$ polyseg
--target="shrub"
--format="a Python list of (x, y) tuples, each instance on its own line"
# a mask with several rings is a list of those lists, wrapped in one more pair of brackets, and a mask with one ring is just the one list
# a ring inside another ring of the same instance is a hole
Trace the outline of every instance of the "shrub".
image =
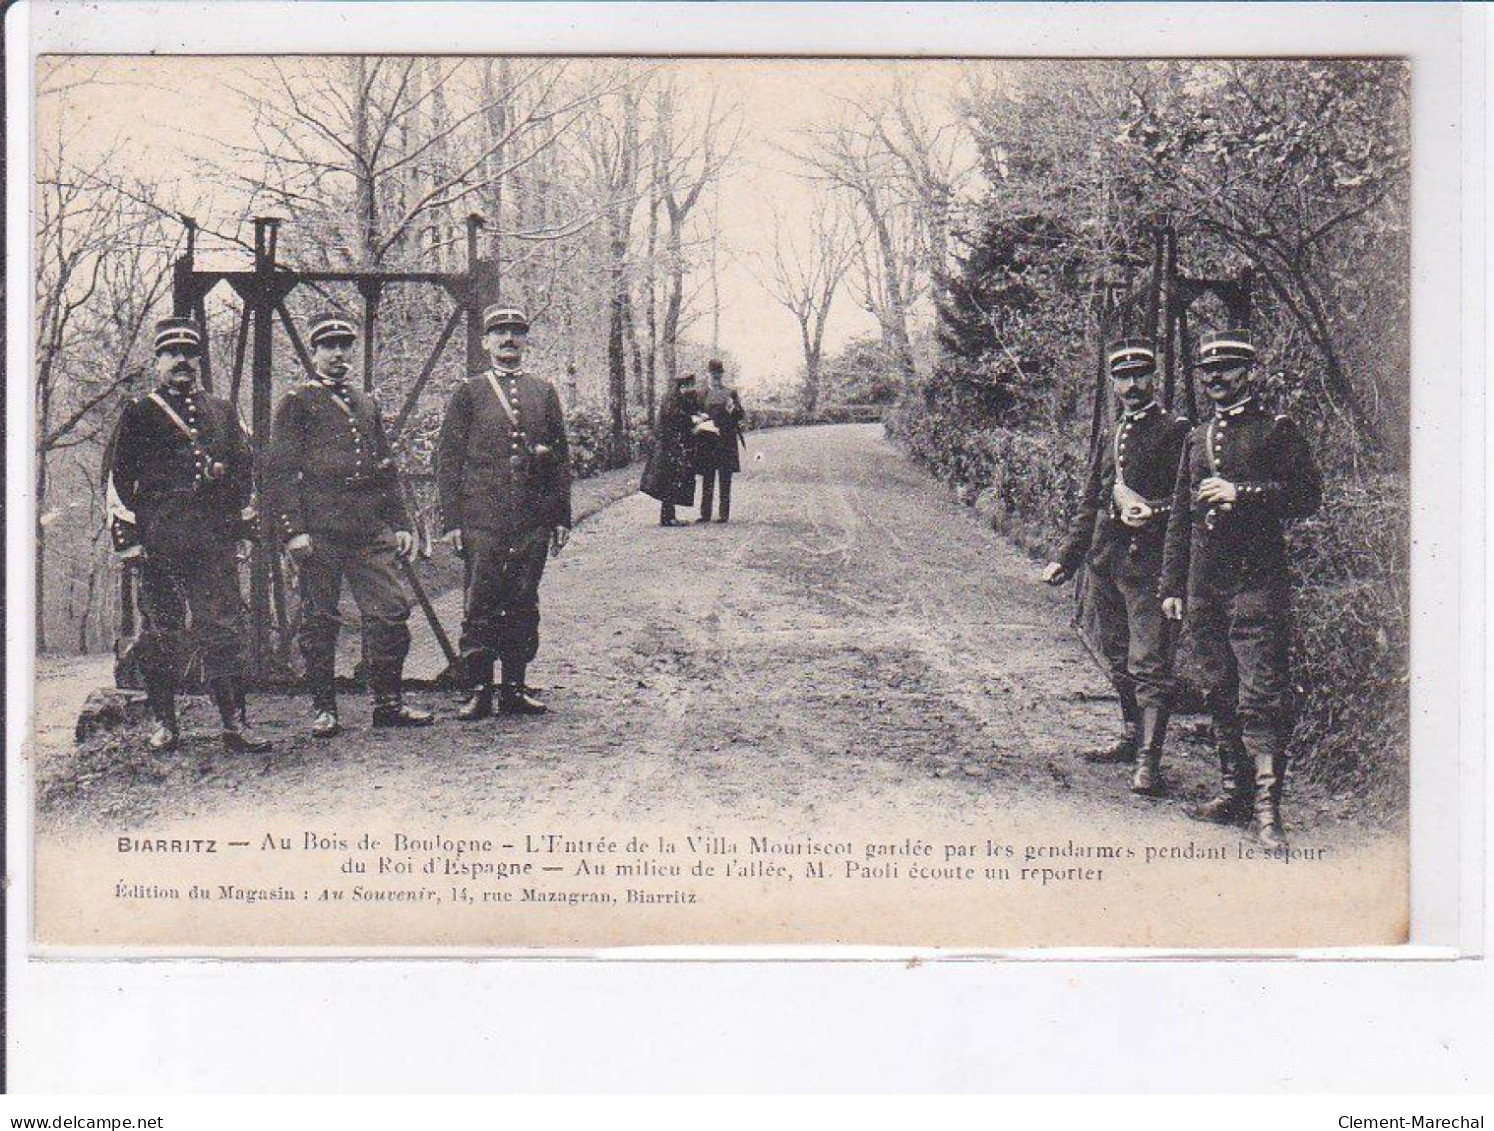
[(781, 427), (823, 424), (860, 423), (873, 423), (883, 420), (887, 407), (879, 404), (845, 404), (822, 405), (816, 412), (810, 413), (802, 408), (773, 405), (758, 406), (749, 409), (747, 419), (749, 429), (760, 430)]

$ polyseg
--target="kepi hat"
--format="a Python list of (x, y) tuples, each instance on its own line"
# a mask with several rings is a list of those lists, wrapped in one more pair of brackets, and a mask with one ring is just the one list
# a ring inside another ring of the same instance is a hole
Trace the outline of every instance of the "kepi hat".
[(1154, 371), (1156, 367), (1156, 354), (1151, 340), (1144, 338), (1124, 338), (1111, 343), (1107, 348), (1106, 354), (1109, 371), (1112, 377), (1131, 376)]
[(513, 326), (528, 330), (529, 322), (523, 308), (507, 302), (499, 302), (487, 306), (482, 313), (482, 327), (484, 333), (505, 326)]
[(195, 353), (200, 352), (202, 347), (202, 332), (196, 321), (189, 317), (170, 317), (158, 321), (155, 326), (154, 351), (160, 353), (172, 348), (186, 348)]
[(334, 312), (327, 312), (316, 316), (311, 322), (308, 341), (310, 346), (314, 347), (321, 343), (335, 340), (352, 341), (358, 337), (358, 325), (348, 316)]
[(1198, 363), (1200, 367), (1212, 367), (1246, 365), (1254, 360), (1256, 352), (1249, 330), (1244, 329), (1222, 329), (1205, 332), (1200, 338)]

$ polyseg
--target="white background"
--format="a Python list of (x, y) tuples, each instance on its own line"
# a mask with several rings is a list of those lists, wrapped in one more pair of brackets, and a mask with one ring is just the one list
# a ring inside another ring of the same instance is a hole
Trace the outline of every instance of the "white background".
[[(8, 267), (8, 753), (8, 1025), (11, 1088), (23, 1091), (881, 1090), (1452, 1091), (1494, 1085), (1493, 997), (1487, 963), (1446, 956), (1482, 950), (1488, 873), (1481, 867), (1487, 783), (1482, 773), (1484, 555), (1483, 336), (1483, 11), (1447, 5), (878, 6), (331, 5), (67, 3), (13, 7), (7, 17), (11, 255)], [(1422, 960), (1083, 960), (1028, 957), (1007, 960), (851, 961), (833, 952), (775, 952), (773, 961), (610, 958), (603, 960), (268, 962), (40, 962), (27, 959), (27, 780), (16, 772), (30, 707), (30, 437), (29, 342), (26, 191), (28, 51), (36, 47), (119, 51), (462, 51), (943, 54), (1409, 54), (1415, 104), (1414, 395), (1413, 928)]]

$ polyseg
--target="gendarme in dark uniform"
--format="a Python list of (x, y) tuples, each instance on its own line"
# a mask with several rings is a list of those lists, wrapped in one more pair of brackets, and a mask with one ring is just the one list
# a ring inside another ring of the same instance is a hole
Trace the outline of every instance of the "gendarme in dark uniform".
[(335, 660), (340, 592), (345, 578), (361, 615), (363, 653), (376, 727), (418, 726), (434, 722), (431, 714), (405, 706), (402, 697), (402, 669), (410, 644), (409, 603), (401, 585), (397, 560), (413, 552), (412, 527), (400, 496), (398, 476), (377, 402), (348, 381), (357, 326), (341, 314), (324, 314), (311, 322), (308, 339), (316, 374), (286, 394), (275, 412), (267, 475), (271, 509), (287, 551), (298, 564), (302, 614), (298, 643), (305, 662), (306, 682), (313, 700), (313, 735), (329, 738), (340, 730), (335, 689)]
[(537, 655), (539, 640), (539, 587), (548, 554), (564, 545), (571, 525), (570, 468), (563, 410), (554, 386), (522, 368), (529, 322), (521, 309), (499, 302), (483, 311), (484, 343), (493, 365), (459, 385), (447, 405), (438, 443), (438, 485), (444, 528), (466, 563), (464, 613), (460, 644), (471, 694), (457, 716), (469, 722), (492, 714), (494, 661), (501, 663), (500, 709), (507, 714), (539, 714), (546, 709), (526, 683), (527, 666)]
[(1280, 814), (1286, 743), (1292, 725), (1288, 660), (1291, 630), (1289, 569), (1283, 522), (1315, 514), (1321, 503), (1321, 479), (1304, 436), (1287, 416), (1268, 413), (1251, 393), (1249, 370), (1256, 353), (1246, 330), (1207, 332), (1200, 341), (1200, 372), (1215, 410), (1212, 418), (1191, 430), (1178, 470), (1173, 509), (1167, 533), (1161, 591), (1170, 617), (1185, 616), (1213, 718), (1223, 784), (1222, 796), (1193, 812), (1197, 818), (1227, 824), (1255, 813), (1257, 838), (1272, 848), (1283, 844)]
[(1126, 733), (1112, 749), (1089, 756), (1092, 761), (1135, 761), (1132, 790), (1146, 795), (1161, 792), (1160, 762), (1174, 694), (1173, 665), (1175, 630), (1162, 615), (1158, 588), (1166, 530), (1179, 456), (1189, 429), (1189, 421), (1164, 410), (1155, 398), (1155, 351), (1147, 339), (1123, 339), (1107, 348), (1108, 367), (1122, 408), (1114, 428), (1099, 437), (1081, 501), (1065, 543), (1044, 578), (1058, 585), (1087, 562), (1103, 657), (1120, 700)]
[(175, 700), (185, 661), (181, 646), (189, 610), (206, 683), (221, 714), (224, 747), (233, 752), (258, 752), (270, 747), (247, 730), (241, 681), (242, 619), (236, 548), (252, 531), (252, 457), (239, 415), (229, 402), (209, 395), (196, 385), (203, 335), (193, 319), (171, 318), (157, 322), (154, 346), (161, 383), (152, 393), (127, 403), (105, 456), (113, 547), (123, 560), (140, 560), (140, 601), (143, 625), (137, 653), (156, 726), (149, 747), (159, 751), (174, 749), (180, 740)]

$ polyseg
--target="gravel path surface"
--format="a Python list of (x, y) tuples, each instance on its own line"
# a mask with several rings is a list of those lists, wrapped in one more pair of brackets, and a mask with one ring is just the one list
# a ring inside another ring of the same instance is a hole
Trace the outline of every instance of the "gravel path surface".
[[(1175, 799), (1137, 800), (1125, 791), (1126, 768), (1088, 766), (1075, 755), (1115, 733), (1114, 700), (1067, 625), (1072, 595), (1035, 584), (1036, 566), (957, 506), (884, 440), (879, 424), (779, 430), (754, 436), (747, 473), (738, 478), (733, 523), (662, 530), (652, 500), (633, 494), (580, 524), (570, 548), (550, 565), (543, 587), (542, 649), (531, 679), (546, 688), (553, 712), (541, 721), (500, 719), (474, 728), (454, 722), (452, 696), (429, 691), (411, 697), (445, 716), (433, 731), (371, 732), (361, 696), (344, 696), (345, 738), (323, 745), (306, 736), (304, 700), (257, 697), (252, 714), (278, 741), (269, 758), (229, 761), (215, 751), (208, 704), (189, 699), (185, 722), (198, 733), (171, 762), (153, 763), (135, 750), (138, 736), (111, 736), (74, 748), (60, 725), (43, 732), (37, 751), (39, 784), (48, 820), (132, 822), (288, 803), (307, 813), (353, 803), (451, 819), (540, 810), (599, 817), (689, 814), (794, 823), (878, 807), (974, 816), (1001, 806), (1074, 806), (1209, 837), (1179, 813), (1179, 799), (1207, 794), (1214, 777), (1194, 722), (1182, 721), (1171, 762)], [(444, 661), (427, 631), (419, 634), (408, 673), (433, 677)], [(1297, 798), (1314, 825), (1333, 827), (1343, 815), (1326, 799)], [(454, 635), (461, 614), (459, 593), (437, 599), (442, 619)], [(42, 702), (55, 713), (64, 695), (43, 680)]]

